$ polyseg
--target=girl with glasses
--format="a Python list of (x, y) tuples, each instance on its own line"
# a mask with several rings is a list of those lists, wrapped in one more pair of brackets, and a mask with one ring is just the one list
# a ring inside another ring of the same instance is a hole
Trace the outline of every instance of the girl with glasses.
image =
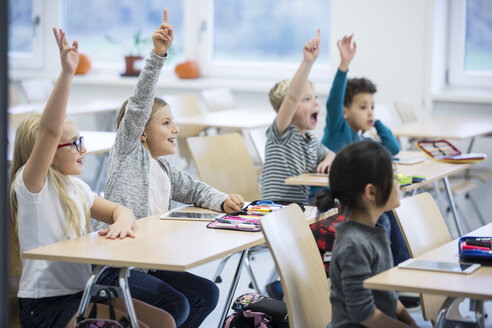
[[(9, 221), (10, 249), (10, 273), (12, 277), (20, 277), (18, 294), (20, 322), (23, 327), (60, 327), (73, 326), (74, 316), (78, 308), (84, 288), (92, 270), (90, 264), (64, 263), (41, 260), (20, 259), (22, 252), (86, 234), (91, 231), (90, 217), (111, 225), (107, 228), (99, 231), (99, 235), (110, 239), (136, 237), (134, 232), (135, 216), (129, 209), (94, 195), (87, 184), (74, 176), (81, 175), (86, 148), (73, 121), (66, 119), (66, 108), (72, 79), (79, 60), (77, 40), (70, 47), (63, 31), (53, 29), (59, 49), (62, 69), (50, 97), (42, 114), (34, 114), (25, 119), (17, 129), (10, 179), (10, 210)], [(170, 315), (161, 309), (164, 307), (162, 281), (141, 272), (132, 272), (129, 282), (130, 290), (141, 289), (153, 291), (151, 296), (135, 294), (157, 307), (136, 301), (136, 312), (145, 312), (148, 317), (165, 320)], [(103, 285), (116, 285), (120, 270), (106, 269), (97, 282)], [(102, 315), (109, 309), (104, 305), (98, 305), (98, 313)]]

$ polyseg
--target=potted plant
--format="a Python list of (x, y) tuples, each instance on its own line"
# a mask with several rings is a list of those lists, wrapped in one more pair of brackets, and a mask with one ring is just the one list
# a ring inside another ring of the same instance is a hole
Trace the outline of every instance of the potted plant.
[[(142, 55), (143, 47), (152, 40), (149, 38), (141, 38), (142, 31), (138, 30), (134, 35), (132, 39), (133, 39), (133, 43), (129, 51), (125, 57), (125, 71), (121, 76), (138, 76), (140, 73), (140, 67), (136, 64), (144, 59)], [(120, 44), (122, 43), (112, 38), (108, 35), (104, 36), (108, 42), (115, 44)]]

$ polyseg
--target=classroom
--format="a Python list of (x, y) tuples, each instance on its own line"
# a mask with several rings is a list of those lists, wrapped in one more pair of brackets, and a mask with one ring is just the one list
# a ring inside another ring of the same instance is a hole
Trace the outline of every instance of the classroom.
[[(492, 0), (158, 0), (127, 1), (7, 0), (0, 4), (0, 148), (5, 155), (0, 162), (2, 217), (0, 255), (0, 327), (84, 327), (93, 318), (108, 318), (110, 308), (130, 326), (153, 327), (240, 327), (228, 324), (239, 311), (230, 307), (246, 292), (277, 301), (286, 317), (272, 319), (268, 306), (256, 318), (266, 327), (430, 327), (492, 327), (492, 292), (483, 286), (492, 282), (492, 259), (468, 255), (482, 247), (491, 254), (492, 224), (492, 45)], [(461, 274), (404, 267), (423, 262), (460, 265)], [(95, 314), (88, 310), (95, 299), (102, 299)], [(479, 261), (481, 266), (461, 264)]]

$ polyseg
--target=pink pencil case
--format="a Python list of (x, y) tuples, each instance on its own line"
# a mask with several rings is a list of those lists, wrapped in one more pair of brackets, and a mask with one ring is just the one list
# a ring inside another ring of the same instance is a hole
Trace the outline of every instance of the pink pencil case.
[(233, 222), (229, 223), (221, 222), (218, 220), (210, 222), (211, 223), (207, 224), (207, 228), (217, 229), (234, 230), (241, 231), (256, 232), (261, 230), (259, 226), (255, 224), (247, 222)]

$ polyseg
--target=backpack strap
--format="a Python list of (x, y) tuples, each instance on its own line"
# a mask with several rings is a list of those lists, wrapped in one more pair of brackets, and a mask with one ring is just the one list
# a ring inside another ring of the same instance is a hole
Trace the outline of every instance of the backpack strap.
[(271, 322), (271, 317), (268, 315), (262, 312), (254, 312), (250, 310), (247, 310), (243, 312), (244, 317), (250, 317), (254, 319), (254, 327), (257, 328), (268, 328), (267, 324)]

